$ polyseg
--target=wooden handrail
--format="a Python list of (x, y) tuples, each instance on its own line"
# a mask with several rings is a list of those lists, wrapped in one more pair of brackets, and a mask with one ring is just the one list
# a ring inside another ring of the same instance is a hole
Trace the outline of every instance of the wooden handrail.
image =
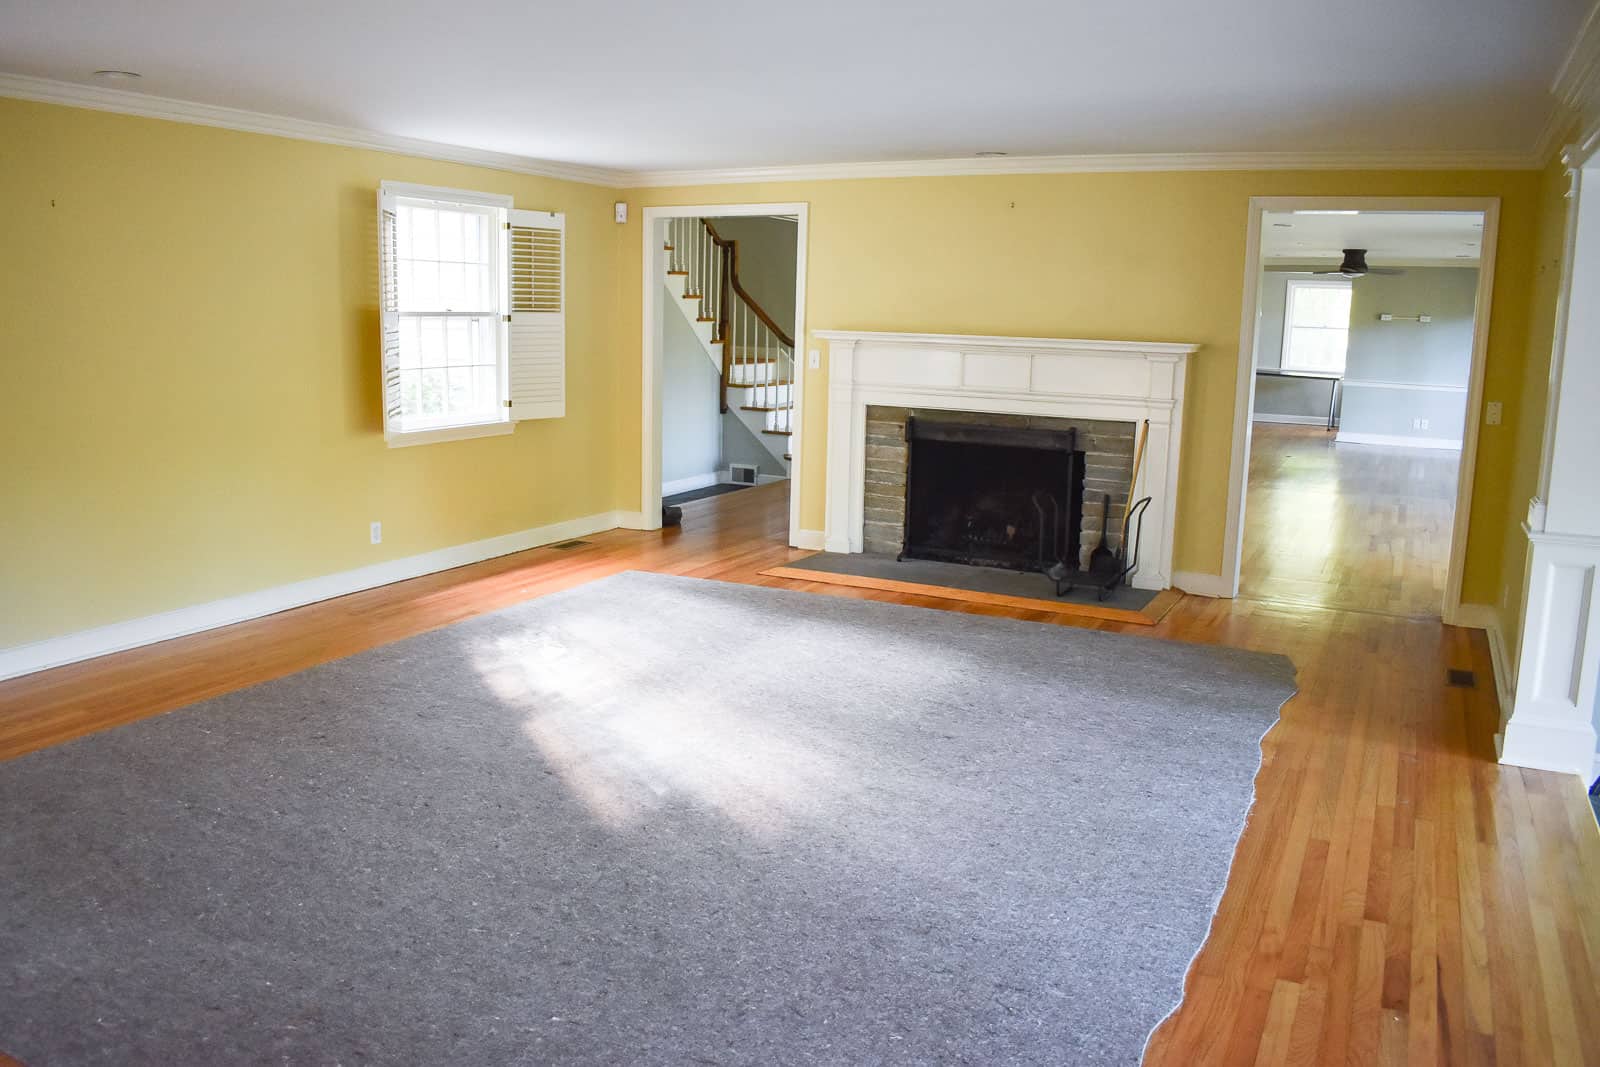
[[(729, 285), (756, 315), (777, 337), (781, 343), (793, 350), (795, 346), (794, 340), (786, 330), (779, 326), (741, 284), (737, 272), (737, 241), (723, 238), (709, 219), (701, 219), (716, 245), (727, 250), (723, 270), (724, 295)], [(719, 330), (725, 337), (730, 307), (725, 299), (719, 310)]]

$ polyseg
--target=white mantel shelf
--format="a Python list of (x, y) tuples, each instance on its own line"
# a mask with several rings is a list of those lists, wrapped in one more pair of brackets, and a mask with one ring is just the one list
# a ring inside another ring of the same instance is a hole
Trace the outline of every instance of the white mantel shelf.
[(1136, 495), (1153, 497), (1145, 519), (1141, 566), (1131, 583), (1140, 588), (1159, 589), (1170, 587), (1186, 363), (1200, 345), (1143, 341), (842, 331), (816, 331), (830, 347), (825, 548), (833, 552), (861, 552), (863, 545), (866, 407), (872, 405), (1141, 422), (1150, 420), (1150, 433)]

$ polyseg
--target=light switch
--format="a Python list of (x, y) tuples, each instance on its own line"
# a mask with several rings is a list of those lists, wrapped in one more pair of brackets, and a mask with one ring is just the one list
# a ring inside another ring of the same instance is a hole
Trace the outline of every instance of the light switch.
[(625, 224), (628, 220), (628, 204), (625, 202), (614, 202), (614, 218), (616, 223)]
[(808, 357), (808, 365), (810, 369), (820, 369), (820, 350), (809, 350)]
[(1485, 414), (1485, 424), (1491, 426), (1496, 426), (1502, 423), (1503, 412), (1502, 403), (1497, 401), (1487, 402)]

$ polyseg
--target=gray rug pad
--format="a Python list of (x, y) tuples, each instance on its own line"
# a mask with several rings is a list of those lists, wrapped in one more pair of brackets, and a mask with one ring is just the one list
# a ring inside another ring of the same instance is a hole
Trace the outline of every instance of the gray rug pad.
[(1154, 1025), (1178, 1002), (1187, 966), (1206, 934), (1252, 795), (1261, 738), (1294, 688), (1292, 665), (1277, 656), (708, 581), (630, 572), (0, 765), (0, 1048), (30, 1064), (327, 1063), (618, 1064), (939, 1063), (1135, 1063)]

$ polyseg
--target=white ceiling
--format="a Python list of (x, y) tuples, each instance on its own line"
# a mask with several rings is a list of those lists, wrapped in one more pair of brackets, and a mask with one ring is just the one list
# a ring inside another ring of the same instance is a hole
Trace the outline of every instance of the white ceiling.
[(1591, 0), (1151, 0), (1108, 3), (1085, 0), (813, 0), (804, 4), (749, 0), (581, 0), (563, 4), (469, 0), (447, 4), (368, 0), (0, 0), (0, 71), (95, 85), (91, 72), (105, 67), (141, 71), (138, 92), (536, 158), (627, 169), (697, 168), (963, 157), (985, 149), (1021, 155), (1225, 152), (1531, 152), (1552, 109), (1550, 85)]
[(1458, 263), (1463, 266), (1475, 265), (1481, 253), (1484, 216), (1476, 212), (1435, 212), (1431, 213), (1365, 212), (1358, 214), (1303, 214), (1266, 212), (1262, 220), (1262, 255), (1268, 261), (1293, 261), (1338, 260), (1345, 248), (1366, 248), (1369, 266), (1414, 263)]

